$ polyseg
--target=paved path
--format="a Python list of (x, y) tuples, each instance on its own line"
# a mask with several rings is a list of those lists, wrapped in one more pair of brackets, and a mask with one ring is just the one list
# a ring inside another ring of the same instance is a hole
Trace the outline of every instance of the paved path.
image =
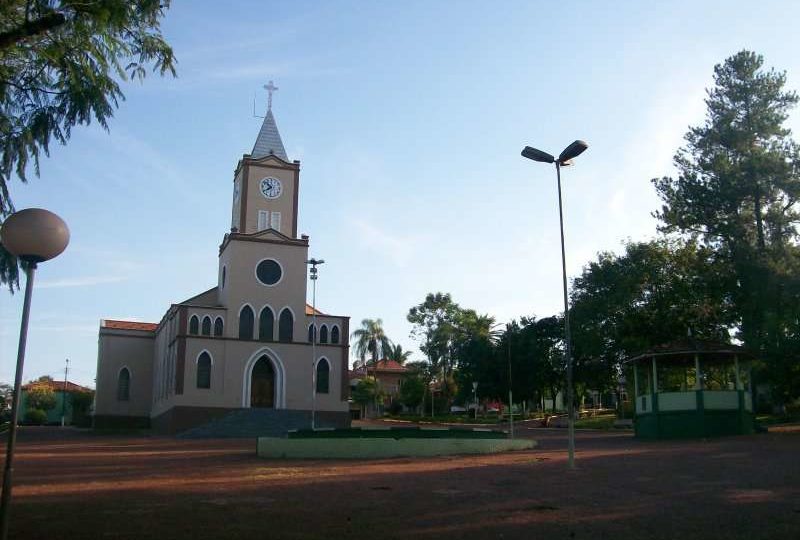
[(257, 539), (389, 539), (393, 538), (544, 539), (795, 539), (800, 537), (800, 433), (790, 432), (707, 441), (643, 443), (626, 433), (578, 432), (577, 470), (566, 470), (565, 430), (524, 429), (522, 435), (540, 440), (538, 450), (489, 456), (380, 460), (367, 462), (266, 460), (257, 459), (253, 440), (181, 440), (151, 437), (107, 437), (54, 429), (27, 429), (21, 431), (10, 536), (27, 540), (60, 538)]

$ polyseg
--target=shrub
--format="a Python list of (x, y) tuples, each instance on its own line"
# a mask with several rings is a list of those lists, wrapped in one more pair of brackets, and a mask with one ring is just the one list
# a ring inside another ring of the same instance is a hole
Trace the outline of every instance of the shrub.
[(47, 421), (47, 414), (45, 410), (39, 409), (27, 409), (25, 416), (25, 422), (32, 425), (44, 425)]

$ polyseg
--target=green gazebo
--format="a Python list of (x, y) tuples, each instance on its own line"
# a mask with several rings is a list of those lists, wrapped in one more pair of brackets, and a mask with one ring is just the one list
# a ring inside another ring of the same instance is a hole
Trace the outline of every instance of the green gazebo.
[(736, 345), (690, 339), (653, 348), (626, 361), (633, 369), (635, 404), (635, 434), (637, 438), (656, 439), (707, 437), (754, 433), (754, 423), (751, 379), (751, 364), (754, 357), (745, 349)]

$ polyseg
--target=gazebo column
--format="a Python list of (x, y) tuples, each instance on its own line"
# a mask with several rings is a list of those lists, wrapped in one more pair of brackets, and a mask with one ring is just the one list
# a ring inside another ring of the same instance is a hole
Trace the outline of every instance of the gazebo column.
[(696, 393), (696, 415), (699, 429), (701, 433), (704, 433), (704, 422), (705, 418), (704, 409), (704, 401), (702, 381), (702, 374), (699, 356), (699, 354), (695, 352), (694, 356), (696, 375), (695, 389)]
[(740, 433), (746, 433), (745, 418), (744, 390), (741, 381), (739, 370), (738, 354), (734, 354), (735, 380), (738, 402), (739, 423), (740, 427)]
[(654, 417), (657, 435), (661, 437), (661, 424), (659, 416), (658, 388), (657, 365), (656, 357), (652, 357), (652, 410)]

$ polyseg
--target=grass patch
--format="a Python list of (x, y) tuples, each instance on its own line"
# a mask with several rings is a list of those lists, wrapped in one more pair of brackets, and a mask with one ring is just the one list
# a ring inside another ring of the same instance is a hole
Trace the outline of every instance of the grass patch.
[(800, 414), (796, 414), (778, 415), (766, 414), (768, 415), (756, 415), (756, 422), (759, 424), (768, 426), (769, 425), (773, 425), (787, 423), (793, 423), (800, 422)]
[(581, 418), (575, 421), (575, 427), (581, 429), (597, 429), (608, 430), (613, 429), (613, 425), (616, 419), (616, 415), (611, 414), (609, 415), (601, 415), (590, 417)]
[(288, 432), (288, 438), (297, 439), (314, 438), (318, 439), (341, 438), (387, 438), (398, 439), (409, 438), (440, 439), (444, 438), (451, 439), (503, 439), (508, 438), (508, 434), (500, 430), (474, 431), (470, 429), (425, 429), (418, 427), (393, 427), (388, 429), (366, 429), (356, 428), (312, 431), (307, 429)]
[(403, 421), (414, 423), (441, 423), (464, 424), (476, 424), (495, 425), (501, 422), (501, 418), (497, 416), (480, 416), (476, 419), (471, 416), (461, 415), (437, 415), (432, 418), (430, 416), (410, 415), (388, 415), (383, 419)]

